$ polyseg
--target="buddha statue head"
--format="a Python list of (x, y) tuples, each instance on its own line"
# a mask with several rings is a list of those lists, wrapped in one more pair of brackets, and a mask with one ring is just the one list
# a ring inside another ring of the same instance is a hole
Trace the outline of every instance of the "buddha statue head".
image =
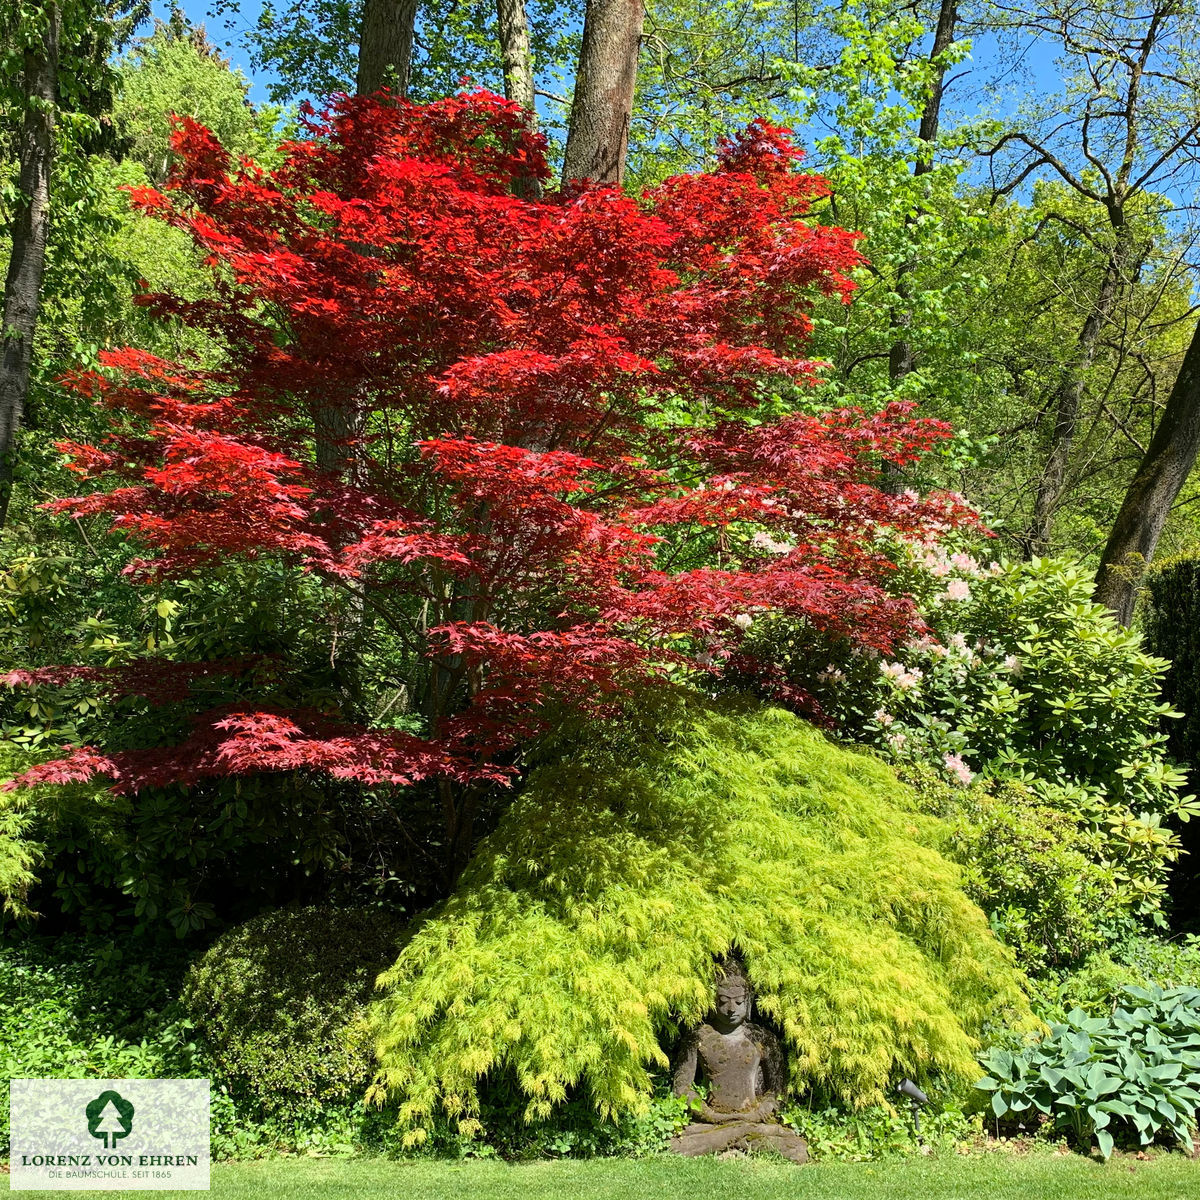
[(735, 960), (729, 959), (722, 962), (716, 985), (714, 1003), (708, 1023), (720, 1033), (732, 1033), (743, 1025), (749, 1019), (752, 996), (750, 984), (739, 964)]

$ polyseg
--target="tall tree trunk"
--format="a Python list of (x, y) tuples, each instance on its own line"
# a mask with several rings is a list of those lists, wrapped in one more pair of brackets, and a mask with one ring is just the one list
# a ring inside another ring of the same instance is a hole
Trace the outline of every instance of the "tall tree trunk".
[(644, 19), (643, 0), (587, 0), (582, 40), (563, 167), (563, 183), (586, 179), (620, 185), (624, 176), (640, 44)]
[[(356, 94), (370, 95), (387, 86), (394, 95), (406, 96), (410, 82), (412, 51), (418, 0), (365, 0), (360, 30)], [(354, 397), (333, 397), (313, 414), (317, 466), (350, 487), (361, 486), (365, 469), (363, 446), (363, 405)], [(368, 582), (361, 578), (350, 581), (339, 627), (331, 629), (330, 662), (345, 711), (360, 719), (364, 717), (365, 688), (362, 676), (362, 656), (371, 631)], [(354, 243), (352, 249), (369, 254), (372, 247)]]
[[(537, 122), (535, 106), (534, 75), (527, 14), (524, 0), (496, 0), (499, 37), (501, 47), (505, 94), (506, 98), (519, 104), (525, 110), (527, 126), (536, 130)], [(517, 195), (529, 199), (540, 199), (542, 194), (541, 181), (531, 174), (514, 179), (513, 191)]]
[(524, 0), (497, 0), (498, 31), (501, 48), (505, 96), (520, 105), (529, 113), (532, 123), (535, 101), (533, 67), (527, 14)]
[(24, 55), (22, 89), (25, 106), (17, 153), (19, 197), (12, 226), (11, 249), (4, 291), (2, 342), (0, 357), (0, 529), (4, 524), (11, 498), (17, 439), (29, 393), (33, 350), (46, 257), (49, 226), (50, 180), (54, 151), (54, 124), (57, 95), (58, 49), (60, 14), (57, 5), (49, 5), (46, 14), (46, 26), (40, 43), (27, 48)]
[[(933, 172), (933, 144), (937, 137), (944, 86), (945, 69), (937, 63), (953, 43), (958, 15), (958, 0), (942, 0), (929, 59), (934, 66), (931, 90), (921, 114), (918, 136), (922, 144), (913, 168), (914, 179)], [(898, 335), (889, 352), (889, 377), (894, 384), (914, 369), (913, 347), (905, 335), (912, 322), (912, 313), (903, 305), (892, 311), (892, 329)], [(902, 301), (908, 299), (907, 277), (914, 264), (910, 259), (899, 266), (896, 290)], [(913, 225), (915, 218), (910, 215), (905, 224)]]
[[(918, 132), (922, 145), (913, 168), (914, 179), (929, 174), (933, 168), (933, 144), (937, 136), (944, 85), (944, 68), (936, 64), (953, 42), (958, 15), (957, 0), (942, 0), (929, 59), (934, 65), (933, 83), (921, 115)], [(888, 355), (889, 379), (894, 386), (915, 369), (914, 347), (906, 334), (912, 323), (912, 312), (908, 306), (909, 288), (907, 277), (914, 265), (911, 259), (898, 265), (895, 291), (901, 303), (890, 311), (890, 325), (894, 340)], [(902, 486), (903, 471), (895, 464), (884, 460), (882, 485), (886, 490), (898, 492)], [(915, 214), (906, 218), (906, 227), (915, 224)]]
[(929, 59), (935, 66), (931, 90), (922, 113), (918, 135), (923, 144), (922, 153), (914, 167), (914, 176), (918, 177), (930, 173), (933, 167), (933, 144), (937, 137), (940, 121), (940, 110), (944, 92), (945, 68), (937, 63), (953, 43), (958, 17), (957, 0), (942, 0)]
[(1025, 551), (1028, 558), (1046, 553), (1049, 547), (1053, 522), (1066, 490), (1066, 476), (1078, 422), (1079, 409), (1085, 385), (1085, 373), (1092, 364), (1101, 332), (1108, 321), (1119, 297), (1127, 271), (1130, 250), (1127, 232), (1122, 220), (1116, 224), (1116, 242), (1109, 256), (1095, 301), (1077, 339), (1075, 352), (1066, 367), (1052, 398), (1055, 420), (1050, 450), (1037, 487), (1033, 514), (1025, 540)]
[[(371, 631), (371, 611), (368, 606), (368, 584), (363, 576), (338, 582), (345, 595), (338, 619), (330, 621), (330, 663), (336, 687), (346, 714), (356, 719), (364, 719), (366, 690), (362, 674), (362, 656)], [(312, 413), (316, 467), (349, 488), (360, 489), (366, 486), (366, 463), (361, 441), (364, 431), (364, 410), (357, 396), (330, 395)]]
[(414, 29), (418, 0), (365, 0), (359, 38), (359, 55), (356, 90), (359, 95), (369, 95), (388, 85), (397, 95), (406, 95), (409, 85)]
[(1152, 560), (1161, 531), (1174, 502), (1194, 466), (1200, 446), (1200, 325), (1196, 328), (1158, 426), (1136, 474), (1128, 488), (1106, 546), (1097, 575), (1095, 599), (1110, 608), (1121, 624), (1128, 626), (1132, 621), (1137, 579)]

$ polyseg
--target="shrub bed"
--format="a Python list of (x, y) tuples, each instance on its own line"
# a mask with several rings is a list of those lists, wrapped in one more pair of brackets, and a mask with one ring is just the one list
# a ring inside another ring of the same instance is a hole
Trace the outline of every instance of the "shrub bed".
[(385, 990), (373, 1009), (382, 1069), (374, 1098), (395, 1098), (412, 1143), (425, 1137), (440, 1112), (466, 1133), (480, 1130), (480, 1082), (510, 1075), (526, 1100), (526, 1120), (543, 1119), (573, 1094), (584, 1094), (603, 1116), (645, 1109), (672, 1030), (700, 1020), (710, 1006), (714, 957), (740, 949), (757, 992), (759, 1014), (778, 1025), (789, 1045), (794, 1089), (807, 1097), (858, 1105), (879, 1101), (898, 1075), (974, 1082), (976, 1037), (987, 1022), (1029, 1018), (1011, 959), (962, 890), (959, 870), (936, 851), (947, 832), (879, 760), (838, 746), (794, 716), (733, 698), (714, 705), (667, 690), (646, 696), (600, 739), (583, 733), (556, 761), (541, 768), (466, 870), (454, 895), (427, 918), (381, 981)]

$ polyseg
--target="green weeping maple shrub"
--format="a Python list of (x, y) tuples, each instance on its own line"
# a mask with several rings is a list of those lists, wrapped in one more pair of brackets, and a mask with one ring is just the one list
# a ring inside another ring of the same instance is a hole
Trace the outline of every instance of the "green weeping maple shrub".
[(840, 747), (794, 716), (735, 697), (714, 703), (666, 690), (640, 699), (636, 709), (601, 733), (578, 732), (539, 770), (463, 874), (456, 892), (427, 918), (379, 981), (381, 992), (371, 1011), (380, 1068), (370, 1097), (396, 1101), (409, 1143), (421, 1143), (439, 1112), (468, 1134), (479, 1131), (481, 1088), (504, 1077), (527, 1098), (526, 1120), (542, 1119), (572, 1094), (586, 1094), (604, 1118), (645, 1107), (672, 1033), (704, 1016), (711, 995), (715, 957), (737, 949), (755, 988), (758, 1014), (780, 1027), (788, 1045), (793, 1092), (855, 1105), (878, 1102), (899, 1077), (940, 1078), (939, 1087), (976, 1078), (977, 1036), (989, 1020), (1020, 1025), (1030, 1018), (1012, 961), (961, 888), (958, 871), (936, 848), (946, 835), (941, 822), (920, 813), (915, 796), (876, 758)]

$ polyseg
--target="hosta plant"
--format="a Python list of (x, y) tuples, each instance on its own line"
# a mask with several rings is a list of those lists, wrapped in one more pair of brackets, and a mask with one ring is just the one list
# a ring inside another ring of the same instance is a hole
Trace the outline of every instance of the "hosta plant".
[(976, 1086), (991, 1095), (991, 1110), (998, 1119), (1039, 1113), (1055, 1132), (1067, 1133), (1082, 1148), (1095, 1140), (1106, 1160), (1112, 1152), (1116, 1132), (1129, 1131), (1143, 1146), (1162, 1137), (1190, 1147), (1200, 1100), (1200, 989), (1185, 987), (1166, 989), (1128, 987), (1111, 1015), (1091, 1017), (1076, 1007), (1063, 1023), (1052, 1025), (1048, 1034), (1021, 1049), (994, 1048), (980, 1060), (988, 1073)]

